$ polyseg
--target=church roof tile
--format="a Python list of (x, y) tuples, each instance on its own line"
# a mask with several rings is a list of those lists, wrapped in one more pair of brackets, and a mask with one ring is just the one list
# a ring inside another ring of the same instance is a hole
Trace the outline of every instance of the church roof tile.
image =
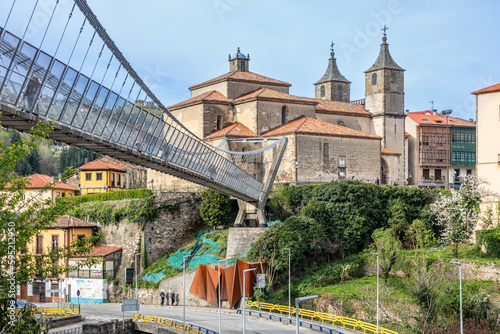
[(315, 105), (315, 104), (319, 103), (316, 100), (309, 98), (292, 95), (267, 88), (261, 88), (256, 91), (238, 98), (234, 100), (235, 104), (255, 99), (266, 100), (276, 100), (284, 102), (295, 102)]
[(392, 58), (389, 51), (388, 44), (386, 41), (387, 39), (384, 35), (383, 40), (383, 42), (380, 49), (379, 55), (377, 59), (373, 65), (366, 71), (364, 72), (369, 72), (385, 68), (386, 69), (392, 69), (404, 71), (404, 69), (399, 66)]
[(227, 98), (221, 93), (215, 90), (212, 90), (195, 96), (187, 100), (180, 102), (169, 107), (166, 109), (175, 109), (199, 103), (208, 102), (232, 103), (232, 100)]
[(395, 151), (390, 150), (383, 147), (381, 147), (381, 154), (384, 155), (395, 155), (399, 156), (402, 154)]
[(267, 77), (259, 74), (247, 71), (232, 71), (210, 80), (201, 83), (193, 86), (189, 87), (189, 90), (192, 90), (224, 81), (236, 81), (256, 83), (289, 87), (292, 85), (286, 82)]
[(339, 81), (343, 82), (350, 83), (340, 72), (337, 65), (333, 50), (332, 49), (331, 55), (327, 69), (323, 76), (314, 84), (320, 84), (325, 82), (334, 81)]
[(354, 114), (369, 117), (370, 113), (364, 109), (363, 105), (344, 102), (317, 99), (316, 101), (319, 102), (316, 106), (316, 112), (337, 113)]
[(252, 138), (257, 137), (255, 133), (254, 133), (249, 129), (245, 126), (240, 123), (233, 123), (225, 128), (217, 131), (205, 137), (204, 140), (219, 138), (224, 137), (233, 137), (248, 138)]

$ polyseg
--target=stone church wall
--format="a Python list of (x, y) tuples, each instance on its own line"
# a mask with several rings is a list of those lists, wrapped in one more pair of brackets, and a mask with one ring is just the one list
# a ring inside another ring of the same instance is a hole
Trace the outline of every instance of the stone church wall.
[(257, 135), (261, 135), (261, 134), (276, 128), (282, 125), (282, 107), (285, 106), (288, 108), (288, 113), (286, 121), (287, 123), (300, 117), (305, 116), (315, 118), (315, 106), (313, 105), (286, 103), (281, 102), (259, 101), (257, 103), (258, 112), (257, 119), (258, 131)]
[(360, 131), (367, 133), (371, 133), (371, 117), (361, 117), (358, 115), (347, 115), (335, 113), (327, 112), (316, 112), (316, 118), (320, 120), (326, 121), (331, 123), (339, 125), (339, 122), (343, 122), (345, 127)]
[(210, 91), (215, 90), (219, 92), (225, 96), (227, 96), (228, 84), (228, 82), (222, 82), (218, 83), (207, 86), (192, 90), (191, 93), (191, 98), (206, 92)]
[(235, 99), (251, 93), (258, 90), (262, 88), (268, 88), (273, 90), (282, 92), (289, 93), (289, 87), (285, 86), (267, 85), (263, 83), (255, 83), (237, 82), (233, 81), (228, 83), (228, 92), (226, 96), (230, 99)]
[(182, 124), (198, 137), (202, 138), (204, 137), (203, 132), (203, 122), (199, 121), (203, 119), (203, 104), (197, 104), (180, 109), (171, 111), (172, 115)]
[(234, 112), (235, 116), (234, 118), (234, 122), (238, 122), (244, 125), (257, 135), (257, 101), (250, 101), (244, 103), (238, 104), (234, 106)]

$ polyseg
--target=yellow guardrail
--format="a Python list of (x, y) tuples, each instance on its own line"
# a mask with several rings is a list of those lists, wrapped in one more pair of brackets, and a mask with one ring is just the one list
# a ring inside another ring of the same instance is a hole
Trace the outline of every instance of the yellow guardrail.
[[(304, 318), (309, 318), (309, 320), (318, 320), (322, 322), (329, 322), (335, 325), (362, 331), (365, 333), (371, 333), (376, 334), (377, 330), (376, 325), (358, 320), (346, 317), (303, 309), (299, 309), (299, 317)], [(263, 303), (248, 301), (248, 306), (255, 309), (283, 314), (288, 314), (289, 310), (288, 306), (267, 303)], [(379, 334), (398, 334), (397, 332), (381, 327), (379, 327)], [(290, 307), (291, 316), (294, 317), (296, 313), (296, 307)]]
[[(39, 314), (43, 316), (67, 316), (76, 315), (80, 314), (79, 309), (80, 308), (63, 308), (47, 307), (43, 308), (35, 307), (26, 307), (26, 309), (32, 313)], [(23, 308), (17, 306), (16, 310), (16, 314)]]
[(182, 333), (197, 334), (204, 334), (204, 333), (195, 328), (188, 325), (184, 325), (184, 324), (170, 319), (153, 316), (141, 314), (134, 313), (133, 318), (136, 323), (139, 320), (141, 320), (145, 323), (149, 323), (153, 325), (159, 324), (161, 328), (167, 328), (171, 331), (174, 330), (177, 334), (180, 330)]

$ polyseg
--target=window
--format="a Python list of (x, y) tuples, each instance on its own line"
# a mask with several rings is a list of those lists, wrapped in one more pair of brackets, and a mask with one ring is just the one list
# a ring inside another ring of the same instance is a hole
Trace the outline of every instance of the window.
[(93, 174), (89, 173), (85, 173), (85, 180), (87, 181), (91, 181), (92, 180), (91, 175)]
[(323, 97), (321, 98), (325, 97), (326, 93), (325, 91), (325, 87), (323, 84), (320, 88), (320, 97)]
[(472, 175), (472, 169), (467, 169), (466, 171), (466, 175)]
[(454, 170), (455, 178), (455, 182), (460, 182), (460, 169), (456, 169)]
[(96, 179), (97, 181), (101, 181), (102, 179), (102, 172), (100, 173), (96, 173)]
[(61, 197), (65, 197), (66, 194), (63, 192), (61, 193)]
[(428, 180), (429, 178), (429, 169), (423, 169), (423, 178), (424, 180)]
[(342, 121), (338, 121), (337, 124), (341, 126), (345, 126), (345, 123)]
[(111, 187), (114, 187), (115, 185), (115, 173), (111, 173)]
[(216, 121), (216, 128), (217, 130), (221, 130), (222, 128), (222, 116), (218, 115), (220, 116), (217, 116)]
[(121, 175), (119, 174), (117, 174), (117, 187), (120, 187), (121, 185)]
[(56, 192), (56, 197), (60, 197), (60, 192)]
[(376, 85), (377, 83), (377, 75), (378, 74), (374, 73), (371, 78), (372, 80), (372, 85)]
[(243, 61), (239, 64), (241, 64), (241, 71), (245, 71), (245, 62)]
[(329, 157), (329, 143), (323, 143), (323, 158), (328, 159)]
[(43, 250), (43, 236), (37, 236), (36, 239), (36, 254), (42, 254)]
[(288, 116), (288, 112), (289, 114), (287, 106), (283, 106), (282, 108), (282, 112), (281, 123), (284, 124), (287, 122)]
[(56, 235), (52, 235), (52, 250), (53, 250), (57, 249), (58, 245), (58, 237), (60, 236)]
[(79, 246), (83, 246), (85, 243), (85, 235), (77, 235), (77, 243)]
[(441, 169), (435, 169), (435, 180), (439, 181), (440, 179), (441, 181), (442, 174), (441, 176), (442, 172), (441, 174)]
[(397, 84), (397, 73), (396, 71), (392, 71), (391, 74), (391, 84)]
[(344, 86), (340, 85), (338, 87), (338, 93), (337, 100), (339, 101), (343, 101), (344, 92), (343, 87)]

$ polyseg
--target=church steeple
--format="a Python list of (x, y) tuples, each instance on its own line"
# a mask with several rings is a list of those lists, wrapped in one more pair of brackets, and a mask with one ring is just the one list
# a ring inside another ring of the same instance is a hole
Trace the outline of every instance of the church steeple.
[(250, 57), (248, 53), (246, 57), (243, 53), (240, 52), (240, 48), (238, 47), (235, 55), (231, 56), (231, 54), (229, 54), (230, 72), (237, 71), (244, 71), (248, 72), (249, 70), (249, 63)]
[(331, 100), (345, 102), (350, 102), (350, 82), (340, 72), (337, 66), (336, 60), (333, 47), (334, 43), (332, 42), (331, 46), (331, 51), (328, 66), (323, 76), (315, 84), (315, 98), (320, 99)]

